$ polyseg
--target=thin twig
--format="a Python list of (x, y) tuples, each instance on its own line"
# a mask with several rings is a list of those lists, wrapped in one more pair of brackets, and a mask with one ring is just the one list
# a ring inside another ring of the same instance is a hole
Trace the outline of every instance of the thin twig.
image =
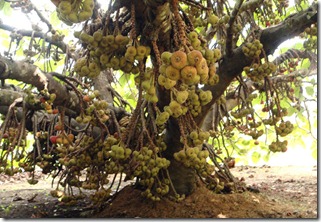
[(239, 12), (239, 10), (243, 2), (243, 0), (238, 0), (235, 4), (233, 11), (232, 11), (230, 19), (228, 25), (229, 25), (226, 32), (227, 37), (226, 40), (226, 54), (227, 56), (231, 56), (233, 51), (233, 29), (234, 23), (236, 19)]

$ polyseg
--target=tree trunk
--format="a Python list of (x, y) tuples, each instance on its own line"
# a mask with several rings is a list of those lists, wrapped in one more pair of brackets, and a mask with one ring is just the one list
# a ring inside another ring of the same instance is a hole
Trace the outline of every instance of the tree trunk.
[(166, 135), (165, 140), (167, 148), (164, 152), (164, 157), (171, 161), (171, 163), (168, 169), (169, 173), (171, 179), (176, 192), (179, 194), (183, 194), (187, 195), (191, 194), (194, 190), (196, 186), (196, 173), (194, 169), (185, 167), (183, 163), (177, 161), (173, 156), (174, 153), (179, 151), (183, 148), (183, 144), (180, 141), (180, 133), (178, 124), (176, 119), (170, 118), (168, 125), (166, 129)]

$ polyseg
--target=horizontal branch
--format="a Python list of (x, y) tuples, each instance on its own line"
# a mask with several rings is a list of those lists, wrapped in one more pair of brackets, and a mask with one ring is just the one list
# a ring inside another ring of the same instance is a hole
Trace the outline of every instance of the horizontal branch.
[[(318, 8), (318, 3), (314, 3), (307, 9), (303, 11), (291, 15), (281, 23), (276, 26), (264, 29), (261, 33), (258, 32), (257, 37), (263, 45), (263, 48), (267, 55), (273, 54), (279, 45), (286, 40), (294, 37), (298, 35), (303, 32), (305, 28), (317, 22)], [(202, 113), (196, 118), (197, 125), (202, 125), (204, 119), (211, 107), (216, 101), (224, 92), (234, 78), (242, 72), (244, 67), (250, 65), (253, 60), (245, 56), (242, 50), (242, 45), (234, 50), (231, 56), (224, 56), (219, 66), (218, 73), (220, 81), (217, 85), (213, 86), (205, 86), (203, 90), (210, 90), (213, 96), (213, 100), (210, 103), (203, 107)]]
[[(30, 63), (23, 61), (13, 61), (4, 57), (0, 57), (0, 80), (13, 79), (22, 82), (26, 84), (30, 84), (36, 87), (39, 92), (44, 89), (47, 89), (49, 93), (56, 93), (56, 98), (53, 103), (55, 107), (59, 106), (65, 108), (66, 115), (68, 115), (71, 117), (75, 117), (80, 114), (81, 109), (80, 104), (83, 101), (80, 101), (76, 93), (67, 87), (67, 85), (60, 82), (56, 79), (52, 73), (46, 73), (42, 71), (36, 66)], [(22, 92), (18, 92), (14, 86), (11, 90), (7, 85), (5, 89), (0, 89), (0, 102), (1, 106), (7, 106), (11, 105), (16, 98), (23, 97), (26, 95)], [(107, 100), (109, 105), (108, 108), (114, 112), (118, 120), (125, 116), (129, 115), (123, 108), (119, 107), (114, 107), (112, 104), (112, 99), (109, 95), (108, 89), (104, 89), (102, 83), (101, 83), (98, 88), (101, 92), (103, 94), (102, 97)], [(31, 104), (26, 104), (27, 107), (34, 110), (38, 110), (42, 107), (35, 106)], [(99, 80), (104, 80), (103, 76)]]
[(23, 61), (15, 61), (8, 59), (4, 57), (0, 57), (0, 80), (12, 79), (23, 82), (23, 83), (30, 84), (36, 87), (40, 93), (41, 90), (47, 89), (49, 93), (55, 93), (56, 97), (54, 105), (68, 107), (68, 108), (79, 112), (80, 108), (79, 103), (80, 102), (77, 96), (74, 92), (69, 90), (66, 86), (57, 81), (50, 73), (46, 73), (42, 71), (36, 66), (30, 63)]
[(58, 39), (53, 38), (45, 33), (40, 31), (26, 30), (21, 29), (19, 30), (14, 27), (10, 26), (6, 24), (5, 25), (3, 21), (0, 21), (0, 29), (5, 30), (11, 32), (15, 32), (23, 36), (30, 37), (38, 38), (42, 39), (47, 42), (58, 47), (59, 48), (65, 53), (69, 50), (67, 50), (68, 45), (66, 44), (62, 41), (56, 40)]

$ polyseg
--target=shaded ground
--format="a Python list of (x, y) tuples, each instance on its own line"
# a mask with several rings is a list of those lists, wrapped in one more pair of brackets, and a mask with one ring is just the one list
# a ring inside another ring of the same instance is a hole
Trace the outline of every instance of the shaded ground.
[(36, 185), (31, 186), (26, 181), (27, 174), (19, 174), (12, 179), (0, 174), (0, 217), (5, 218), (82, 217), (125, 217), (138, 218), (142, 217), (171, 218), (222, 218), (226, 217), (231, 218), (317, 218), (317, 168), (316, 167), (243, 167), (232, 168), (232, 172), (236, 177), (243, 178), (250, 187), (259, 189), (260, 193), (248, 192), (237, 194), (222, 195), (214, 194), (204, 188), (199, 187), (196, 193), (188, 197), (183, 201), (179, 203), (168, 201), (154, 203), (143, 199), (138, 191), (129, 186), (125, 187), (116, 197), (111, 205), (106, 206), (105, 210), (98, 212), (96, 208), (92, 207), (88, 199), (84, 199), (76, 206), (67, 206), (50, 196), (51, 185), (51, 181), (39, 173), (40, 182)]

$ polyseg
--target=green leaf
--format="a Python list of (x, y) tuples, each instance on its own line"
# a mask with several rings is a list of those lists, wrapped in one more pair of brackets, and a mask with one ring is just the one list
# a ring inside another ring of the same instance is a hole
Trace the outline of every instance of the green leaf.
[(61, 22), (58, 17), (57, 14), (57, 12), (53, 12), (52, 14), (51, 12), (50, 18), (50, 22), (54, 27), (59, 25)]
[(242, 143), (242, 145), (247, 146), (251, 143), (250, 142), (249, 140), (243, 140)]
[(253, 163), (257, 163), (259, 160), (261, 156), (262, 155), (258, 152), (256, 151), (252, 153), (252, 161)]
[(128, 81), (129, 80), (129, 76), (126, 74), (122, 74), (120, 78), (118, 80), (120, 84), (120, 85), (125, 86), (125, 85)]
[(5, 1), (4, 0), (0, 0), (0, 10), (2, 10), (5, 4)]
[(313, 96), (314, 94), (314, 87), (312, 86), (308, 86), (306, 87), (305, 88), (305, 89), (307, 93), (309, 96)]
[(237, 154), (241, 156), (245, 156), (248, 152), (248, 150), (246, 149), (240, 149), (236, 150)]
[(300, 42), (298, 43), (296, 43), (293, 47), (293, 48), (302, 49), (303, 48), (303, 44)]
[(297, 110), (297, 109), (291, 106), (287, 108), (288, 115), (286, 116), (291, 116), (298, 111)]
[(5, 2), (5, 4), (3, 5), (1, 10), (5, 16), (11, 16), (12, 14), (12, 8), (11, 8), (9, 3)]
[(267, 154), (263, 156), (263, 160), (266, 162), (268, 162), (270, 158), (270, 153), (267, 153)]
[(311, 154), (313, 158), (317, 160), (318, 154), (317, 143), (315, 139), (312, 144), (312, 149)]
[(303, 59), (301, 65), (302, 68), (309, 68), (311, 63), (310, 64), (310, 60), (308, 59)]

